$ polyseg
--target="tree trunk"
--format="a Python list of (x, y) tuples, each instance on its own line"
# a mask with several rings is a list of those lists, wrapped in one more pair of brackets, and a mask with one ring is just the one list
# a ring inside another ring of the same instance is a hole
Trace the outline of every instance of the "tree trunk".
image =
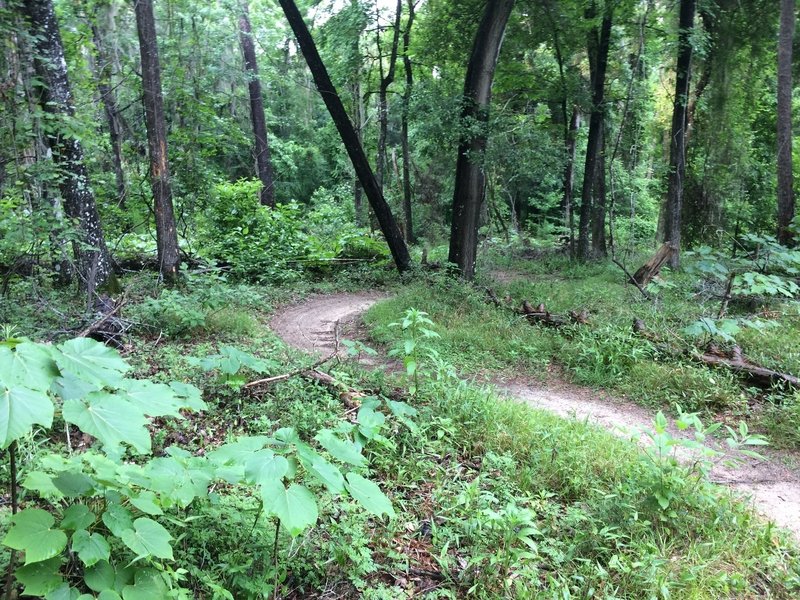
[(596, 178), (593, 188), (593, 209), (591, 229), (592, 231), (592, 254), (593, 258), (603, 258), (607, 256), (606, 233), (606, 143), (605, 127), (601, 131), (601, 136), (599, 158), (599, 163), (595, 174)]
[(485, 187), (485, 176), (483, 168), (483, 158), (487, 143), (485, 128), (488, 123), (489, 108), (493, 78), (507, 23), (514, 5), (514, 0), (495, 0), (487, 3), (483, 17), (476, 33), (465, 79), (462, 113), (462, 123), (476, 122), (482, 130), (474, 135), (463, 135), (458, 150), (449, 255), (449, 261), (456, 264), (463, 278), (470, 280), (474, 278), (480, 213)]
[[(51, 127), (47, 129), (46, 138), (51, 150), (54, 162), (62, 172), (59, 185), (66, 215), (77, 222), (79, 239), (72, 242), (80, 288), (92, 293), (95, 288), (108, 282), (113, 276), (110, 259), (94, 197), (91, 189), (80, 141)], [(22, 6), (30, 22), (35, 47), (34, 67), (40, 83), (38, 101), (44, 113), (54, 116), (54, 124), (72, 119), (74, 112), (60, 33), (51, 0), (26, 0)]]
[(794, 218), (795, 204), (793, 187), (792, 140), (792, 47), (795, 24), (795, 0), (781, 0), (780, 25), (778, 49), (777, 131), (777, 163), (778, 177), (777, 200), (777, 218), (778, 224), (777, 237), (780, 244), (789, 245), (793, 242), (792, 233), (789, 228)]
[(380, 226), (399, 271), (403, 272), (409, 269), (411, 265), (410, 255), (400, 230), (378, 184), (356, 132), (322, 61), (313, 39), (294, 1), (290, 0), (278, 0), (294, 33), (314, 79), (317, 89), (326, 105), (335, 124), (361, 184)]
[[(592, 110), (590, 118), (584, 174), (581, 197), (578, 244), (578, 257), (582, 260), (588, 260), (591, 254), (590, 239), (590, 223), (592, 215), (592, 198), (598, 170), (602, 168), (602, 132), (604, 125), (604, 94), (612, 21), (612, 10), (609, 4), (604, 14), (600, 31), (595, 28), (589, 33), (588, 44), (592, 93)], [(594, 2), (588, 12), (588, 17), (593, 18), (596, 6)]]
[(167, 146), (166, 127), (164, 115), (157, 41), (152, 0), (134, 0), (135, 11), (142, 67), (143, 100), (150, 158), (150, 170), (155, 214), (158, 260), (162, 277), (166, 281), (172, 281), (177, 277), (180, 259), (172, 199)]
[(574, 213), (573, 206), (575, 158), (576, 158), (576, 148), (577, 132), (580, 127), (581, 115), (578, 107), (574, 105), (565, 140), (566, 160), (563, 182), (563, 203), (564, 225), (568, 230), (570, 256), (574, 256), (575, 249), (574, 244)]
[(696, 6), (696, 0), (680, 0), (678, 51), (676, 70), (676, 87), (673, 107), (672, 126), (670, 149), (670, 168), (665, 216), (665, 242), (669, 242), (674, 250), (669, 262), (672, 268), (679, 267), (684, 182), (686, 167), (686, 151), (685, 142), (687, 109), (689, 96), (691, 59), (693, 51), (691, 39), (694, 25), (694, 17)]
[(255, 155), (258, 176), (261, 182), (260, 199), (261, 204), (271, 207), (275, 206), (273, 171), (270, 156), (263, 100), (249, 16), (248, 1), (244, 0), (241, 5), (241, 11), (239, 22), (240, 36), (248, 82), (251, 120), (255, 139)]
[(97, 58), (96, 77), (98, 91), (101, 97), (109, 130), (109, 135), (113, 158), (113, 165), (119, 206), (124, 209), (127, 194), (122, 157), (122, 128), (115, 94), (111, 86), (111, 80), (112, 66), (105, 50), (103, 39), (99, 29), (95, 23), (91, 27)]
[(397, 0), (395, 22), (394, 21), (392, 43), (389, 60), (388, 70), (384, 76), (382, 53), (380, 39), (380, 27), (376, 31), (376, 37), (380, 75), (379, 96), (379, 134), (377, 154), (376, 175), (378, 184), (383, 192), (386, 164), (386, 152), (388, 129), (388, 90), (394, 80), (398, 53), (400, 30), (400, 24), (402, 13), (402, 0)]
[(409, 56), (410, 36), (415, 16), (415, 0), (408, 0), (409, 15), (403, 37), (403, 60), (405, 75), (405, 87), (403, 97), (403, 109), (401, 119), (401, 130), (403, 165), (403, 205), (406, 235), (406, 241), (413, 244), (415, 240), (413, 229), (412, 206), (412, 194), (410, 170), (409, 121), (408, 123), (411, 97), (413, 86), (413, 67)]

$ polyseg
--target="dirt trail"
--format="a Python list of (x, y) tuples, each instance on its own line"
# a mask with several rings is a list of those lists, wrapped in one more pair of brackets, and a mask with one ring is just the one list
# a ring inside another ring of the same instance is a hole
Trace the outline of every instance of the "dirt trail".
[[(652, 411), (622, 399), (614, 398), (590, 389), (567, 384), (543, 385), (539, 382), (517, 378), (512, 381), (496, 380), (492, 382), (501, 392), (509, 397), (568, 418), (575, 418), (604, 428), (621, 437), (628, 437), (635, 432), (650, 428), (654, 416)], [(271, 321), (271, 328), (288, 344), (296, 348), (325, 355), (332, 353), (340, 336), (352, 338), (351, 332), (360, 321), (360, 315), (376, 302), (388, 296), (381, 292), (366, 292), (311, 296), (303, 302), (281, 309)], [(710, 475), (713, 480), (750, 496), (757, 510), (781, 527), (790, 530), (800, 542), (800, 456), (768, 449), (761, 453), (768, 457), (766, 461), (750, 460), (736, 467), (717, 465)], [(367, 366), (378, 366), (379, 362), (371, 360)]]

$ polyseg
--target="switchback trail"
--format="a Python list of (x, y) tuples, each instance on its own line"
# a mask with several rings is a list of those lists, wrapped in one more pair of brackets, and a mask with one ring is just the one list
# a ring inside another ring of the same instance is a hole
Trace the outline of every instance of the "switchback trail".
[[(613, 398), (595, 390), (568, 384), (543, 384), (537, 381), (518, 377), (511, 381), (495, 379), (491, 381), (501, 393), (511, 398), (554, 413), (566, 418), (574, 418), (606, 429), (618, 436), (629, 438), (630, 434), (651, 428), (654, 415), (652, 411), (624, 399)], [(301, 303), (285, 307), (277, 312), (271, 323), (272, 330), (289, 345), (302, 350), (326, 355), (333, 352), (341, 337), (352, 339), (358, 336), (357, 328), (361, 321), (360, 316), (373, 304), (388, 296), (379, 292), (368, 291), (362, 292), (311, 296)], [(711, 473), (712, 480), (751, 497), (757, 511), (792, 533), (800, 542), (800, 457), (795, 454), (785, 453), (770, 449), (755, 448), (768, 459), (763, 461), (751, 459), (735, 467), (720, 465), (715, 466)], [(380, 362), (371, 359), (366, 366), (379, 366)]]

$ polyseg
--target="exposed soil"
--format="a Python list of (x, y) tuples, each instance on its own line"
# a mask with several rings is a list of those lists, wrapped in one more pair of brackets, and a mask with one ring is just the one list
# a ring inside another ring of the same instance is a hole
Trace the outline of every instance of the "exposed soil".
[[(636, 433), (650, 428), (654, 415), (652, 411), (626, 400), (612, 397), (600, 391), (564, 383), (549, 383), (545, 385), (537, 381), (518, 377), (513, 380), (495, 379), (491, 381), (500, 392), (511, 398), (554, 413), (565, 418), (574, 418), (602, 427), (619, 436), (629, 438)], [(756, 510), (780, 526), (791, 531), (800, 542), (800, 455), (758, 447), (767, 460), (749, 459), (735, 466), (719, 464), (711, 471), (712, 480), (736, 490), (751, 498)], [(280, 309), (271, 322), (272, 329), (288, 344), (298, 349), (327, 355), (334, 352), (342, 336), (352, 339), (354, 333), (359, 335), (360, 314), (388, 295), (378, 292), (366, 292), (311, 296), (301, 303)], [(379, 367), (386, 359), (365, 361), (366, 366)]]

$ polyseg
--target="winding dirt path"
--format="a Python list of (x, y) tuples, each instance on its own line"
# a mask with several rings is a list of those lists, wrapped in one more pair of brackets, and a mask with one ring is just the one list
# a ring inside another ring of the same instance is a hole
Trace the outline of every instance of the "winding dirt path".
[[(611, 397), (594, 390), (568, 384), (544, 385), (538, 382), (518, 378), (512, 381), (495, 380), (491, 382), (506, 396), (567, 418), (573, 418), (602, 427), (619, 436), (628, 438), (637, 432), (650, 428), (654, 414), (645, 408), (625, 400)], [(796, 539), (800, 542), (800, 456), (770, 449), (760, 452), (768, 458), (764, 461), (749, 459), (735, 467), (719, 464), (712, 470), (711, 477), (713, 481), (730, 487), (751, 498), (756, 510), (780, 526), (792, 532)], [(380, 292), (369, 291), (365, 292), (311, 296), (301, 303), (286, 307), (278, 312), (271, 322), (271, 328), (289, 345), (299, 349), (324, 355), (333, 353), (342, 331), (347, 337), (360, 322), (360, 315), (378, 301), (389, 296)], [(367, 366), (380, 366), (380, 361), (367, 361)]]

